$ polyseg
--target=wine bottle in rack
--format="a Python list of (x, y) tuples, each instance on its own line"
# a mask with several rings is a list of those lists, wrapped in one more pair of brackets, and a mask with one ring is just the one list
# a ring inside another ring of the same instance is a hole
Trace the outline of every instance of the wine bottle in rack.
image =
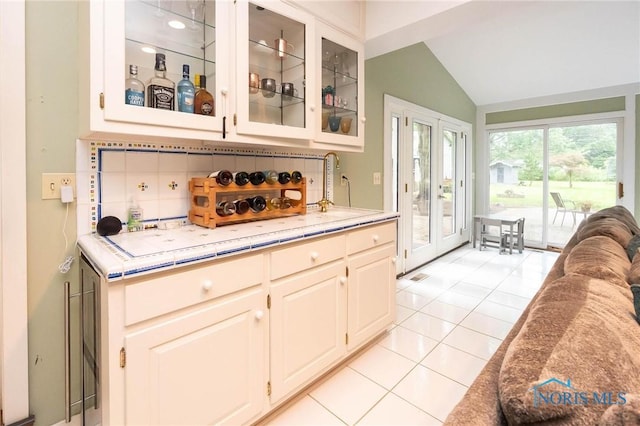
[(302, 180), (303, 175), (302, 174), (300, 171), (295, 170), (291, 172), (291, 182), (295, 184), (300, 183)]
[(249, 178), (250, 182), (254, 185), (259, 185), (265, 182), (265, 176), (263, 172), (257, 171), (249, 174)]
[(216, 205), (216, 212), (218, 215), (223, 217), (232, 215), (236, 213), (236, 211), (235, 206), (233, 202), (224, 201), (220, 202)]
[(281, 184), (286, 184), (290, 182), (291, 180), (291, 175), (289, 172), (285, 171), (283, 172), (278, 173), (278, 182)]
[(281, 207), (281, 198), (275, 197), (274, 198), (270, 198), (267, 202), (267, 206), (266, 206), (268, 210), (279, 210)]
[(246, 201), (248, 202), (251, 210), (256, 213), (262, 211), (266, 208), (267, 203), (265, 198), (261, 196), (258, 195), (247, 199)]
[(281, 198), (280, 207), (282, 209), (287, 209), (292, 207), (291, 199), (287, 197), (283, 197)]
[(278, 182), (278, 173), (274, 170), (268, 170), (264, 172), (265, 177), (265, 181), (269, 184), (274, 184)]
[(230, 171), (226, 170), (218, 170), (220, 171), (213, 172), (208, 176), (211, 178), (215, 178), (216, 181), (219, 185), (224, 186), (228, 186), (232, 181), (233, 183), (234, 179), (233, 175)]
[(236, 213), (241, 215), (246, 213), (250, 208), (250, 206), (249, 202), (245, 199), (238, 199), (233, 202), (235, 206), (235, 211)]
[(234, 177), (234, 181), (238, 186), (242, 186), (246, 185), (250, 181), (248, 172), (241, 171), (240, 172), (236, 172), (233, 177)]

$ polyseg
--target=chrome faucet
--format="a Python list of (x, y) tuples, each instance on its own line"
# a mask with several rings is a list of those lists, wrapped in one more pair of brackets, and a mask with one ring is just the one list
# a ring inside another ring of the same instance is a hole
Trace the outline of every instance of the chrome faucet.
[(320, 206), (322, 212), (327, 212), (328, 204), (334, 204), (333, 202), (327, 199), (327, 176), (328, 160), (329, 156), (333, 155), (337, 161), (335, 167), (339, 170), (340, 162), (338, 155), (334, 152), (329, 152), (324, 156), (323, 165), (323, 198), (316, 203)]

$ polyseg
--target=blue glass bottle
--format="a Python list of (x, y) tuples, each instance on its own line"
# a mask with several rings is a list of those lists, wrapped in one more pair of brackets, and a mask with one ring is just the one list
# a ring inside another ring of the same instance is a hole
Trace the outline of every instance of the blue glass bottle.
[(189, 65), (185, 64), (183, 66), (183, 79), (178, 82), (177, 86), (177, 90), (178, 110), (182, 112), (193, 113), (194, 111), (194, 100), (195, 88), (193, 84), (189, 79)]

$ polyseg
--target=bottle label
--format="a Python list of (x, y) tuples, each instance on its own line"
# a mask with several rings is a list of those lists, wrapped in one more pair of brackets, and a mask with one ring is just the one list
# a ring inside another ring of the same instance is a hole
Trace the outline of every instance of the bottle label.
[(201, 108), (201, 113), (204, 115), (212, 115), (213, 110), (213, 106), (211, 103), (205, 102), (203, 102)]
[(150, 85), (148, 88), (150, 101), (149, 106), (153, 108), (169, 110), (174, 110), (174, 89), (156, 85)]
[(127, 89), (125, 92), (125, 103), (131, 105), (140, 106), (144, 106), (144, 92), (136, 91), (131, 89)]
[(194, 113), (194, 94), (189, 92), (183, 92), (180, 94), (179, 109), (182, 112)]

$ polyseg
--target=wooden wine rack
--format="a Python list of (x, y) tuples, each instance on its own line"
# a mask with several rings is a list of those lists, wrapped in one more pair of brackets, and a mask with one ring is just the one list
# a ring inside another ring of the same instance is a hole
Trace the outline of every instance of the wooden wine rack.
[[(193, 177), (189, 182), (189, 190), (191, 195), (189, 219), (192, 223), (205, 227), (212, 228), (222, 225), (239, 223), (305, 214), (307, 209), (306, 200), (306, 178), (302, 178), (301, 182), (297, 183), (290, 182), (286, 184), (274, 183), (276, 184), (263, 183), (259, 185), (253, 185), (249, 183), (243, 186), (239, 186), (233, 182), (227, 186), (219, 185), (214, 178)], [(301, 193), (301, 200), (291, 200), (296, 203), (289, 208), (271, 210), (267, 208), (259, 212), (250, 210), (243, 214), (234, 214), (227, 216), (221, 216), (216, 213), (216, 206), (222, 196), (235, 195), (239, 198), (248, 198), (259, 195), (264, 196), (267, 201), (276, 193), (276, 197), (284, 197), (287, 190), (295, 190)], [(198, 204), (198, 199), (202, 202), (205, 198), (204, 206)]]

